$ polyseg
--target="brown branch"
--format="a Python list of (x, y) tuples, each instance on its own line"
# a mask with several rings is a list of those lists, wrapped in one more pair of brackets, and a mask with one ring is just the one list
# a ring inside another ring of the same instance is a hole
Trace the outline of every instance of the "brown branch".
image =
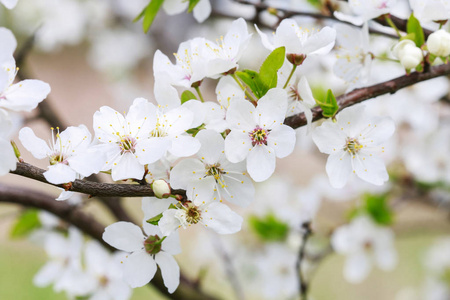
[[(340, 96), (336, 98), (339, 105), (339, 112), (345, 108), (364, 101), (373, 98), (389, 93), (392, 94), (401, 89), (423, 81), (450, 74), (450, 65), (441, 65), (439, 66), (431, 67), (429, 72), (420, 73), (416, 72), (406, 75), (378, 84), (367, 87), (356, 89), (346, 94)], [(303, 126), (307, 124), (305, 115), (302, 113), (286, 118), (284, 123), (294, 129)], [(313, 121), (316, 121), (322, 118), (322, 110), (319, 106), (312, 109), (313, 115)]]
[(309, 238), (312, 234), (311, 224), (310, 222), (306, 222), (301, 225), (302, 235), (302, 243), (300, 247), (296, 264), (296, 268), (299, 286), (299, 292), (301, 300), (308, 300), (308, 284), (302, 270), (302, 263), (304, 260), (306, 253), (306, 245)]
[[(391, 15), (389, 15), (392, 21), (396, 27), (400, 30), (404, 32), (407, 32), (407, 20)], [(390, 27), (384, 15), (373, 20), (376, 22), (384, 26)], [(427, 37), (434, 31), (428, 30), (430, 29), (423, 28), (424, 35), (426, 41)]]
[[(23, 188), (20, 189), (2, 184), (0, 184), (0, 202), (18, 204), (24, 206), (41, 209), (49, 212), (76, 227), (85, 234), (100, 242), (109, 250), (116, 250), (103, 241), (102, 237), (105, 227), (99, 223), (91, 216), (82, 211), (78, 208), (70, 205), (66, 202), (62, 201), (55, 201), (52, 196), (34, 190)], [(173, 294), (169, 294), (159, 271), (150, 283), (158, 289), (163, 294), (171, 299), (188, 300), (195, 300), (199, 299), (212, 300), (217, 299), (200, 291), (197, 283), (189, 279), (182, 274), (180, 276), (180, 286)]]

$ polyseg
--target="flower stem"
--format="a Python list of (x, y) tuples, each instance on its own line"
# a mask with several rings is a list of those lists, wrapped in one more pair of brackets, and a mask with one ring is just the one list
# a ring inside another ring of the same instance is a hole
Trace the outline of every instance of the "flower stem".
[(196, 91), (198, 95), (201, 102), (205, 102), (201, 92), (199, 86), (195, 86), (194, 88)]
[(283, 87), (284, 90), (288, 85), (297, 67), (297, 65), (293, 64), (293, 67), (289, 76), (287, 79), (287, 80), (284, 86)]
[(391, 28), (392, 27), (394, 29), (399, 37), (402, 37), (401, 33), (399, 29), (397, 27), (393, 22), (389, 14), (386, 14), (385, 17), (385, 19)]
[(240, 81), (237, 77), (235, 73), (229, 75), (237, 82), (237, 83), (240, 87), (245, 93), (247, 97), (250, 101), (251, 102), (256, 106), (257, 102), (257, 100), (249, 93), (247, 89)]

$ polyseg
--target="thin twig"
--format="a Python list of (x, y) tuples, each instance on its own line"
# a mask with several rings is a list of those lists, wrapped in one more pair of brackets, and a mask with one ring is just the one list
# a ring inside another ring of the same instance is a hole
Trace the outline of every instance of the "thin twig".
[(296, 264), (296, 268), (299, 286), (299, 291), (300, 299), (303, 300), (307, 300), (308, 288), (308, 283), (306, 279), (302, 270), (302, 263), (304, 260), (306, 251), (306, 245), (309, 238), (312, 234), (311, 223), (309, 222), (304, 222), (301, 227), (302, 231), (302, 243), (300, 247)]

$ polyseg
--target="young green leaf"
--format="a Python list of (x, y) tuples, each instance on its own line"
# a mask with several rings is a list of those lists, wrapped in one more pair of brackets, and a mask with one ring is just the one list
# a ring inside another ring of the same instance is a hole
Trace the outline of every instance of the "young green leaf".
[(269, 214), (263, 217), (251, 216), (249, 220), (250, 227), (258, 236), (260, 238), (265, 241), (285, 241), (289, 232), (289, 226), (285, 223), (277, 219), (273, 214)]
[(13, 238), (20, 238), (24, 237), (33, 231), (33, 230), (41, 227), (41, 223), (38, 216), (38, 210), (34, 209), (29, 209), (24, 211), (18, 219), (17, 219), (10, 232), (10, 237)]
[(411, 14), (411, 15), (407, 22), (407, 33), (410, 34), (414, 34), (414, 40), (413, 40), (416, 44), (417, 47), (421, 47), (425, 42), (425, 39), (423, 30), (418, 19), (416, 18), (415, 18), (414, 14)]
[(277, 86), (277, 74), (278, 70), (282, 67), (285, 59), (285, 47), (279, 47), (270, 53), (269, 55), (263, 63), (259, 71), (259, 76), (262, 82), (267, 90), (263, 93), (265, 94), (268, 90)]
[(196, 96), (191, 91), (187, 90), (186, 90), (182, 93), (181, 98), (181, 102), (182, 104), (190, 100), (197, 100)]
[(192, 12), (195, 7), (200, 1), (201, 0), (189, 0), (189, 4), (188, 11), (189, 13)]
[(261, 79), (259, 74), (255, 71), (251, 70), (242, 70), (244, 71), (240, 71), (236, 72), (236, 74), (252, 91), (258, 98), (260, 98), (266, 93), (268, 89), (265, 86)]
[(148, 223), (152, 225), (158, 225), (159, 221), (163, 216), (163, 215), (161, 212), (160, 214), (145, 221)]
[(335, 97), (331, 90), (332, 89), (329, 89), (326, 97), (325, 102), (320, 101), (316, 100), (319, 105), (322, 109), (323, 110), (322, 115), (325, 117), (330, 118), (334, 117), (337, 112), (339, 109), (339, 105), (338, 105)]
[(140, 19), (140, 16), (143, 15), (143, 29), (145, 33), (147, 33), (151, 26), (160, 8), (164, 1), (165, 0), (151, 0), (151, 1), (146, 7), (144, 10), (136, 19)]
[(365, 203), (364, 208), (369, 215), (380, 225), (388, 225), (392, 224), (393, 218), (393, 213), (389, 206), (388, 207), (388, 202), (387, 195), (384, 194), (380, 195), (365, 194), (364, 197), (364, 201)]

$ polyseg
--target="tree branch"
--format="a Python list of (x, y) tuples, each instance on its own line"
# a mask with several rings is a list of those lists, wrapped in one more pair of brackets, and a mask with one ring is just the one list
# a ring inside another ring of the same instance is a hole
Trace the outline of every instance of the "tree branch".
[[(34, 190), (23, 188), (20, 189), (2, 184), (0, 184), (0, 202), (18, 204), (24, 206), (41, 209), (49, 212), (81, 230), (84, 234), (88, 235), (102, 244), (109, 250), (116, 250), (103, 241), (102, 237), (104, 230), (104, 226), (96, 221), (93, 217), (85, 213), (75, 206), (71, 206), (67, 202), (61, 201), (55, 201), (52, 196)], [(159, 291), (170, 299), (187, 300), (214, 300), (215, 298), (200, 291), (198, 284), (189, 279), (182, 274), (180, 280), (180, 286), (173, 294), (169, 294), (161, 276), (158, 272), (153, 279), (150, 284), (156, 287)]]
[[(392, 94), (401, 89), (423, 81), (450, 74), (450, 65), (438, 65), (440, 66), (431, 67), (429, 72), (420, 73), (416, 72), (406, 75), (378, 84), (367, 87), (356, 89), (350, 92), (336, 98), (339, 106), (339, 111), (341, 111), (345, 108), (364, 101), (373, 98), (389, 93)], [(306, 117), (303, 113), (286, 118), (284, 123), (294, 129), (303, 126), (307, 124)], [(313, 122), (323, 118), (321, 107), (316, 107), (312, 109), (313, 117)]]
[(302, 243), (299, 249), (298, 258), (296, 264), (296, 268), (299, 286), (299, 290), (300, 298), (302, 300), (307, 300), (308, 288), (308, 284), (302, 270), (302, 263), (305, 257), (306, 251), (306, 245), (309, 238), (312, 234), (311, 223), (309, 222), (304, 222), (301, 227), (302, 231)]

